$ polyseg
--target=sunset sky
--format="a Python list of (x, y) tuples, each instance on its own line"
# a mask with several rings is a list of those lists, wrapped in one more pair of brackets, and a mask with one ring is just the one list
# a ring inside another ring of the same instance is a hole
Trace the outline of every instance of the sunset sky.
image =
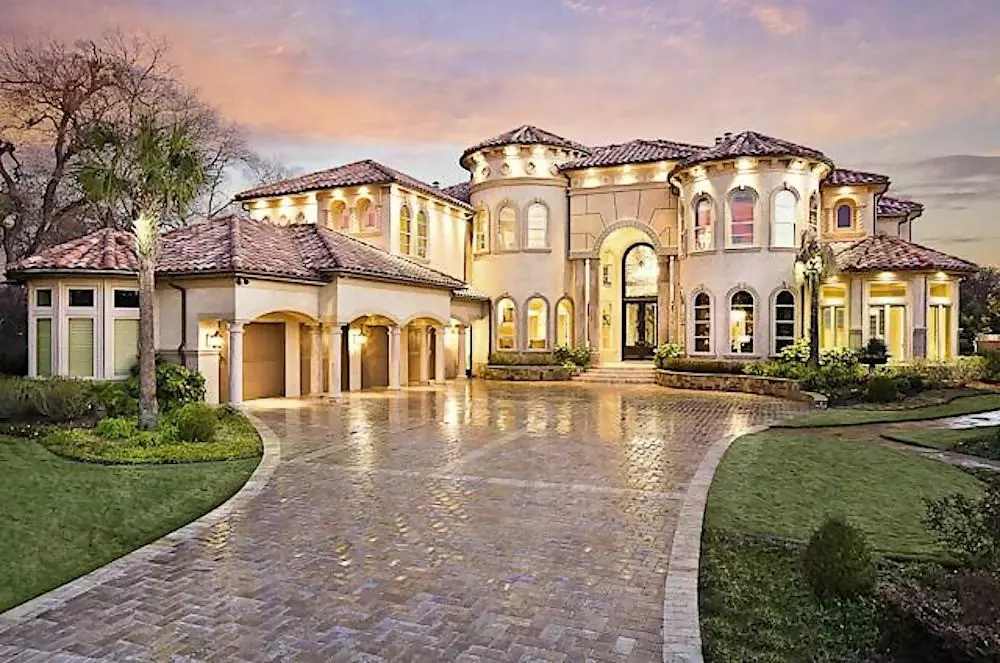
[(890, 174), (895, 195), (921, 200), (928, 210), (915, 227), (915, 240), (983, 263), (1000, 264), (1000, 1), (989, 0), (361, 0), (0, 0), (0, 39), (89, 37), (117, 27), (164, 37), (183, 76), (226, 115), (248, 127), (259, 150), (307, 171), (362, 158), (375, 158), (425, 180), (450, 184), (466, 177), (456, 162), (463, 147), (527, 122), (584, 143), (601, 144), (639, 137), (708, 143), (721, 132), (753, 129), (821, 149), (840, 165)]

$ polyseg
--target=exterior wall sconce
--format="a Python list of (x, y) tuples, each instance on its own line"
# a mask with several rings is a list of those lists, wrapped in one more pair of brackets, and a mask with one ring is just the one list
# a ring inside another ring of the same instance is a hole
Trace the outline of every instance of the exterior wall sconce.
[(223, 338), (220, 331), (217, 329), (214, 333), (207, 337), (206, 342), (209, 349), (217, 351), (221, 350), (223, 345)]

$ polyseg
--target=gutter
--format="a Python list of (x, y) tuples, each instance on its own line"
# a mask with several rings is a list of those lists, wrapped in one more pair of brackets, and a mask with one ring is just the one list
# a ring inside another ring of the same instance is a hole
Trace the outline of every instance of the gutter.
[(181, 364), (187, 368), (186, 355), (187, 333), (186, 325), (187, 317), (187, 289), (171, 282), (167, 285), (181, 293), (181, 342), (177, 349), (178, 354), (181, 360)]

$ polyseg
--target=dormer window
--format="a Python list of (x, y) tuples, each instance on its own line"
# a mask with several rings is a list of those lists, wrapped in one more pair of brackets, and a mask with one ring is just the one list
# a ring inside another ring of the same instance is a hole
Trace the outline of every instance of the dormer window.
[(849, 230), (853, 228), (854, 224), (854, 209), (852, 205), (848, 203), (841, 203), (836, 207), (835, 216), (837, 230)]

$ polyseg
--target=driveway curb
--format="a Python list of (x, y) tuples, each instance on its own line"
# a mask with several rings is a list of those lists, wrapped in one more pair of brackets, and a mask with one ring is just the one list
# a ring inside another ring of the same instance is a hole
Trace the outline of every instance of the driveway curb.
[(703, 457), (686, 490), (672, 540), (664, 593), (663, 618), (663, 652), (662, 659), (664, 663), (703, 663), (702, 642), (700, 630), (698, 590), (702, 530), (708, 494), (715, 473), (726, 451), (739, 438), (766, 430), (771, 426), (759, 426), (739, 434), (723, 438), (712, 444)]
[(243, 411), (243, 413), (254, 426), (262, 438), (263, 454), (260, 462), (246, 483), (230, 498), (206, 514), (182, 527), (91, 572), (0, 614), (0, 630), (35, 618), (46, 611), (58, 608), (74, 598), (94, 588), (123, 575), (133, 568), (150, 563), (158, 556), (171, 553), (182, 544), (197, 539), (209, 529), (230, 517), (233, 513), (242, 509), (262, 491), (280, 462), (280, 442), (271, 429), (258, 418)]

